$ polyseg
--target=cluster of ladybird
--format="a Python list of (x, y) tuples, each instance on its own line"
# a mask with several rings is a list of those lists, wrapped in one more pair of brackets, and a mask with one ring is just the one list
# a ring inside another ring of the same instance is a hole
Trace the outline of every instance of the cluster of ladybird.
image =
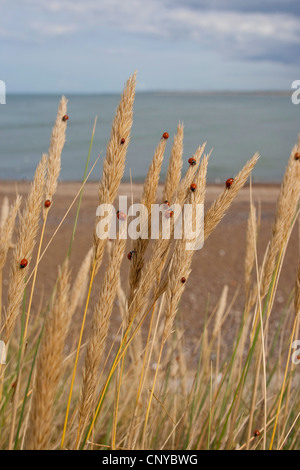
[[(170, 205), (169, 201), (165, 200), (163, 204), (164, 204), (165, 213), (165, 217), (168, 218), (172, 217), (174, 215), (174, 211), (170, 209)], [(122, 221), (126, 220), (126, 214), (121, 211), (117, 211), (117, 218)], [(229, 189), (234, 181), (234, 178), (230, 178), (225, 181), (225, 186)], [(20, 268), (23, 269), (28, 265), (28, 261), (25, 258), (20, 261)], [(136, 254), (136, 250), (131, 250), (127, 255), (128, 260), (132, 260), (133, 256)], [(196, 160), (193, 158), (189, 158), (188, 162), (191, 166), (196, 165)], [(195, 183), (191, 183), (190, 190), (194, 193), (196, 190), (197, 186)], [(52, 205), (50, 200), (46, 200), (44, 204), (45, 207), (48, 208)], [(169, 139), (169, 134), (165, 131), (162, 136), (163, 139)], [(294, 156), (295, 161), (300, 159), (300, 153), (296, 152)], [(253, 434), (256, 437), (260, 436), (260, 430), (255, 430)], [(65, 123), (69, 119), (69, 115), (64, 115), (62, 119)], [(122, 146), (125, 142), (125, 138), (120, 139), (120, 143)], [(181, 279), (181, 283), (185, 283), (187, 278), (183, 277)]]
[[(165, 211), (165, 218), (171, 218), (174, 214), (174, 210), (170, 209), (170, 205), (169, 201), (165, 200), (163, 204)], [(121, 211), (117, 211), (117, 218), (121, 221), (125, 221), (127, 217), (125, 213)], [(225, 183), (226, 188), (230, 188), (235, 179), (231, 178), (228, 178)], [(23, 269), (28, 265), (28, 261), (25, 258), (20, 261), (20, 268)], [(194, 166), (198, 162), (192, 157), (188, 159), (189, 165)], [(132, 259), (135, 253), (135, 250), (133, 250), (128, 253), (127, 257), (130, 261)], [(189, 189), (193, 192), (195, 192), (198, 186), (194, 183), (192, 183)], [(162, 138), (166, 140), (170, 137), (167, 131), (162, 134)], [(44, 204), (45, 207), (48, 208), (52, 205), (50, 200), (46, 200)], [(295, 161), (300, 159), (300, 153), (296, 152), (294, 156)], [(69, 118), (68, 114), (62, 117), (62, 121), (66, 122)], [(120, 143), (122, 146), (125, 142), (125, 138), (121, 138)], [(180, 282), (185, 283), (186, 282), (186, 278), (182, 277)], [(260, 431), (255, 431), (258, 432)]]

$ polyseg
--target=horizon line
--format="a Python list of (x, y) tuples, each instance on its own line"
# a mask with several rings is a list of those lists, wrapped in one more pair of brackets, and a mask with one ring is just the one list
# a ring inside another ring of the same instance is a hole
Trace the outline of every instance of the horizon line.
[[(292, 90), (288, 89), (258, 89), (254, 90), (250, 89), (238, 90), (225, 89), (211, 90), (179, 90), (167, 90), (161, 89), (153, 90), (136, 90), (136, 94), (167, 94), (169, 95), (174, 94), (194, 95), (196, 94), (201, 95), (224, 94), (290, 94)], [(14, 95), (59, 95), (63, 94), (74, 95), (119, 95), (123, 90), (117, 91), (64, 91), (7, 91), (6, 94), (7, 96)]]

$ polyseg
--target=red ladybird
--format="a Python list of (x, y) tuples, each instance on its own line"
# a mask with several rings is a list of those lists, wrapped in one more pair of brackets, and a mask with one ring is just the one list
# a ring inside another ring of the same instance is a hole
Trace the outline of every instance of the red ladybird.
[(122, 221), (126, 220), (126, 214), (123, 212), (118, 210), (117, 213), (117, 218)]
[(25, 268), (28, 264), (28, 263), (27, 259), (23, 258), (25, 259), (22, 259), (20, 263), (20, 267), (21, 269)]
[(68, 115), (64, 115), (62, 118), (62, 121), (66, 122), (69, 118), (69, 116)]
[(226, 180), (226, 187), (229, 188), (230, 188), (234, 180), (233, 178), (230, 178)]
[(44, 204), (45, 207), (48, 208), (50, 207), (51, 203), (51, 201), (50, 200), (46, 200)]
[(185, 284), (184, 283), (186, 282), (186, 278), (184, 277), (181, 278), (181, 283)]
[(299, 160), (300, 158), (300, 153), (296, 152), (294, 155), (294, 159), (297, 160)]
[(196, 160), (194, 158), (190, 158), (189, 157), (188, 162), (191, 166), (196, 165)]
[(120, 142), (122, 146), (125, 142), (125, 138), (122, 138)]
[(168, 132), (164, 132), (162, 136), (166, 141), (169, 137), (169, 136)]
[(254, 436), (256, 437), (260, 436), (260, 431), (259, 430), (255, 430), (254, 432)]
[(131, 250), (127, 255), (127, 257), (130, 261), (135, 253), (135, 250)]
[(195, 191), (197, 187), (198, 186), (194, 183), (192, 183), (190, 187), (191, 191), (194, 192), (195, 192)]
[(166, 210), (165, 215), (166, 218), (170, 218), (173, 217), (174, 213), (174, 211), (169, 209), (170, 210)]

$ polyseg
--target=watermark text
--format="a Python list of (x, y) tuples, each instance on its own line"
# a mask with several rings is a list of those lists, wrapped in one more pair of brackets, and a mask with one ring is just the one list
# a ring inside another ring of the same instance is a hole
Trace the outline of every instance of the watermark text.
[(182, 208), (180, 204), (166, 205), (165, 203), (161, 204), (152, 204), (150, 208), (143, 204), (138, 203), (128, 206), (126, 196), (119, 196), (119, 210), (116, 210), (112, 204), (102, 204), (97, 207), (96, 214), (98, 218), (96, 229), (96, 233), (99, 239), (125, 239), (129, 238), (133, 240), (142, 239), (166, 239), (183, 240), (185, 249), (194, 251), (202, 248), (204, 241), (204, 204), (184, 204)]
[(291, 88), (294, 89), (296, 90), (293, 92), (291, 97), (292, 103), (296, 105), (300, 103), (300, 80), (296, 80), (292, 82)]

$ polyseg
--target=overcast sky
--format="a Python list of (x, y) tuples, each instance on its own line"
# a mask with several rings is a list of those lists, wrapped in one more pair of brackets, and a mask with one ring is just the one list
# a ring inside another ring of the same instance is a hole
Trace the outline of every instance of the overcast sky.
[(138, 74), (138, 90), (290, 90), (292, 81), (300, 78), (300, 0), (86, 0), (0, 0), (0, 80), (6, 81), (7, 92), (120, 92), (128, 76), (136, 69)]

